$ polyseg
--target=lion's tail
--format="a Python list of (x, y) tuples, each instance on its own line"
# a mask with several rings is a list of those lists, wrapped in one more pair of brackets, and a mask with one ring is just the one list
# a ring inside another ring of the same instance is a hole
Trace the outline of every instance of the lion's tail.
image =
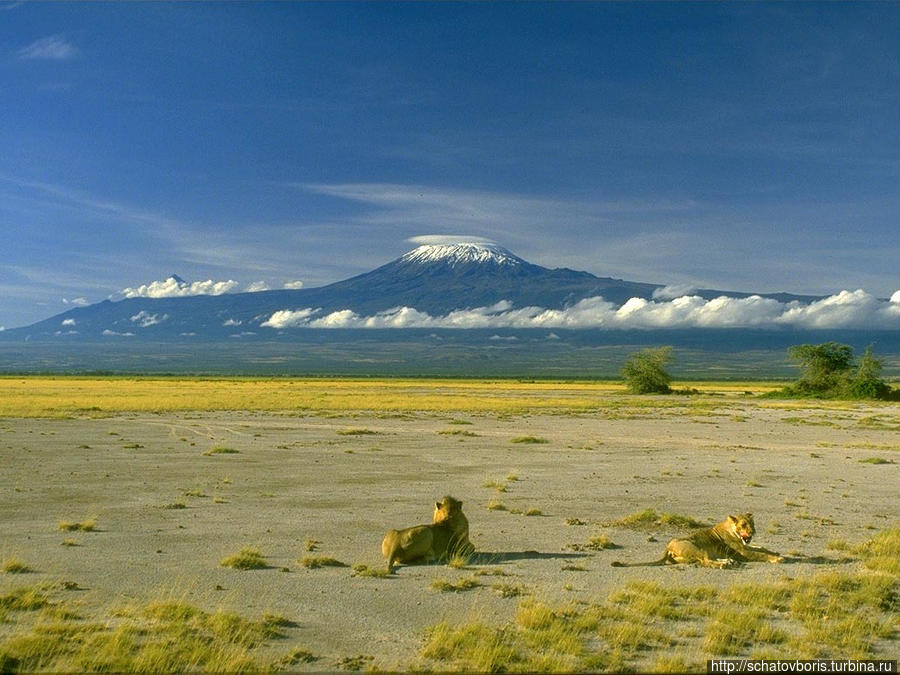
[(667, 550), (660, 559), (655, 561), (639, 563), (624, 563), (620, 561), (615, 561), (611, 562), (611, 566), (616, 567), (628, 567), (651, 566), (662, 566), (668, 564), (669, 560), (669, 553)]

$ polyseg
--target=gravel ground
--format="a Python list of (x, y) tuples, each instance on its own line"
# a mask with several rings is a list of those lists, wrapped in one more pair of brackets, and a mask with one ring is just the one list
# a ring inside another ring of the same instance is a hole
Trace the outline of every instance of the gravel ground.
[[(83, 589), (77, 601), (85, 614), (100, 616), (123, 604), (175, 597), (207, 609), (226, 607), (252, 618), (271, 611), (296, 621), (287, 638), (270, 645), (274, 655), (301, 646), (321, 658), (307, 667), (331, 671), (349, 657), (366, 656), (360, 663), (391, 669), (418, 663), (426, 628), (442, 620), (511, 621), (521, 597), (503, 598), (489, 584), (519, 585), (543, 600), (601, 600), (633, 578), (667, 583), (719, 585), (813, 575), (839, 558), (825, 548), (835, 538), (855, 543), (900, 520), (898, 406), (854, 407), (838, 411), (768, 407), (739, 401), (703, 415), (646, 410), (637, 415), (456, 416), (416, 414), (389, 417), (364, 414), (338, 417), (243, 413), (118, 416), (104, 419), (0, 420), (0, 559), (19, 558), (35, 571), (26, 575), (0, 574), (0, 591), (40, 581), (73, 580)], [(684, 532), (665, 528), (652, 532), (613, 526), (615, 519), (650, 508), (716, 523), (730, 513), (753, 511), (760, 545), (799, 558), (785, 566), (757, 563), (725, 571), (682, 567), (620, 569), (609, 566), (611, 560), (642, 561), (659, 558), (667, 540)], [(429, 522), (434, 502), (446, 493), (463, 500), (477, 554), (466, 571), (435, 565), (401, 567), (390, 579), (353, 577), (351, 567), (303, 568), (298, 559), (321, 554), (346, 563), (383, 567), (379, 544), (386, 529)], [(258, 547), (271, 567), (242, 572), (220, 566), (220, 560), (246, 546)], [(434, 578), (454, 579), (490, 569), (507, 575), (481, 577), (484, 587), (461, 593), (442, 593), (431, 588)], [(596, 534), (606, 534), (619, 548), (601, 551), (577, 550)], [(95, 532), (61, 532), (58, 522), (96, 519)], [(546, 443), (512, 443), (520, 436), (532, 436)], [(508, 510), (488, 510), (490, 500), (500, 501)], [(16, 626), (0, 623), (0, 639)], [(229, 448), (233, 453), (203, 454), (214, 448)], [(305, 546), (308, 540), (320, 542), (311, 554)], [(877, 456), (889, 463), (868, 463)]]

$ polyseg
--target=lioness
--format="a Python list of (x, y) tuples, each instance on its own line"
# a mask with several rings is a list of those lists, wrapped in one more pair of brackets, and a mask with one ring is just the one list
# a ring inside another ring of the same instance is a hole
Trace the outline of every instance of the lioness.
[(671, 563), (697, 563), (703, 566), (719, 568), (729, 567), (744, 561), (765, 561), (773, 563), (780, 563), (785, 559), (778, 554), (759, 547), (749, 547), (749, 543), (755, 533), (755, 527), (752, 514), (746, 513), (739, 516), (729, 515), (725, 520), (711, 528), (705, 529), (685, 538), (677, 538), (670, 541), (661, 559), (652, 562), (628, 564), (616, 561), (612, 562), (612, 566), (621, 567), (664, 565)]
[(462, 502), (450, 496), (445, 496), (440, 502), (436, 502), (432, 524), (420, 525), (400, 530), (389, 530), (382, 541), (382, 552), (387, 560), (388, 572), (393, 573), (394, 563), (429, 562), (435, 560), (448, 558), (455, 554), (470, 554), (475, 550), (468, 537), (469, 529), (467, 517), (462, 513)]

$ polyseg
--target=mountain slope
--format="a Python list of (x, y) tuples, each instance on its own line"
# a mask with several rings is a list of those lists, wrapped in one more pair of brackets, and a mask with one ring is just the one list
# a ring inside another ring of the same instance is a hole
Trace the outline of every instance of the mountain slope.
[[(273, 328), (263, 325), (276, 312), (317, 309), (316, 317), (347, 310), (366, 316), (397, 307), (408, 307), (432, 316), (441, 316), (457, 310), (491, 306), (504, 300), (510, 308), (537, 307), (560, 310), (597, 295), (618, 306), (633, 298), (650, 299), (661, 286), (600, 277), (566, 268), (550, 269), (530, 263), (494, 244), (465, 244), (420, 246), (397, 259), (367, 273), (319, 288), (166, 298), (130, 298), (114, 302), (108, 300), (88, 307), (73, 309), (33, 325), (0, 333), (0, 340), (60, 340), (73, 341), (128, 337), (157, 340), (245, 338), (272, 336)], [(701, 290), (693, 293), (707, 299), (720, 296), (747, 297), (748, 293)], [(818, 298), (780, 294), (769, 296), (781, 301), (798, 300), (807, 302)]]

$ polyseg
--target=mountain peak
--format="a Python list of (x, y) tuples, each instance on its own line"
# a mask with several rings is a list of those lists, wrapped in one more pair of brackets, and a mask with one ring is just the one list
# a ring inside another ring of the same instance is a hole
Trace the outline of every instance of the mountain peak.
[(458, 264), (485, 263), (491, 263), (507, 266), (516, 266), (524, 263), (525, 261), (506, 249), (496, 244), (487, 242), (462, 242), (449, 244), (430, 244), (422, 245), (400, 257), (401, 262), (423, 264), (440, 262), (454, 266)]

